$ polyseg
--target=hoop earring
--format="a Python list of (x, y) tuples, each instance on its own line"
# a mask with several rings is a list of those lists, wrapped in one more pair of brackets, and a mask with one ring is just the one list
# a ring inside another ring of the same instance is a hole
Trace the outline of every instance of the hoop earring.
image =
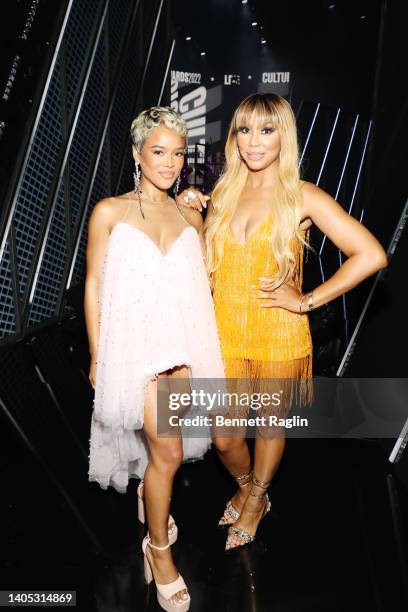
[(174, 196), (177, 196), (179, 188), (181, 181), (181, 176), (179, 175), (175, 183), (174, 189), (173, 190)]

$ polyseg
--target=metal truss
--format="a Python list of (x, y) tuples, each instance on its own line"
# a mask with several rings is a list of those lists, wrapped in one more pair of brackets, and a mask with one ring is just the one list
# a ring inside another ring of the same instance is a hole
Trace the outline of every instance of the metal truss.
[[(66, 291), (74, 284), (82, 282), (84, 277), (87, 221), (96, 201), (115, 192), (126, 172), (126, 165), (130, 156), (129, 127), (133, 115), (140, 106), (155, 104), (163, 97), (165, 79), (174, 45), (169, 28), (169, 0), (156, 0), (147, 5), (139, 0), (68, 0), (65, 14), (23, 162), (9, 200), (5, 203), (6, 215), (0, 245), (0, 342), (4, 344), (26, 336), (39, 328), (63, 317)], [(149, 85), (154, 79), (157, 92)]]

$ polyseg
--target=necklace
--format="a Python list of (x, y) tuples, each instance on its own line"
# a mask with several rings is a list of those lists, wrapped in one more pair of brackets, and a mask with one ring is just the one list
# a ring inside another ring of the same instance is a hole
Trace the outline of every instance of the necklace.
[[(140, 212), (142, 216), (143, 220), (145, 217), (142, 207), (142, 203), (140, 195), (140, 192), (136, 192), (136, 194), (139, 204)], [(189, 222), (184, 213), (180, 208), (177, 202), (177, 200), (174, 200), (174, 203), (177, 209), (181, 215), (186, 221), (188, 224)], [(162, 202), (173, 201), (171, 197), (169, 195), (167, 199), (168, 200), (161, 201), (147, 200), (153, 203), (155, 202), (157, 203)]]
[[(140, 190), (136, 191), (136, 196), (138, 200), (140, 212), (143, 219), (145, 219), (145, 217), (142, 206), (141, 194)], [(147, 198), (145, 199), (150, 202), (158, 204), (159, 203), (163, 203), (163, 204), (171, 200), (170, 196), (168, 196), (166, 200), (151, 200)], [(178, 208), (179, 208), (177, 204), (176, 202), (177, 209)]]

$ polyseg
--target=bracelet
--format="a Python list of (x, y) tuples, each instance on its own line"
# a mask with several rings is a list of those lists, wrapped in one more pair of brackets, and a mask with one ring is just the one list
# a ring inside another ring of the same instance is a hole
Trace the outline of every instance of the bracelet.
[(299, 305), (299, 313), (302, 313), (302, 308), (303, 302), (306, 296), (307, 295), (303, 294), (302, 293)]
[(313, 302), (313, 291), (311, 291), (308, 295), (308, 310), (311, 311), (312, 311), (314, 307)]

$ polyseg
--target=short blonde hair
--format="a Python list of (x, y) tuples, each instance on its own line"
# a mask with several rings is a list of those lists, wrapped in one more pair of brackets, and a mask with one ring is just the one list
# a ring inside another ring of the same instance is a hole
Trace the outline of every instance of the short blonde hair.
[(154, 106), (141, 112), (132, 122), (130, 131), (133, 144), (139, 152), (142, 148), (145, 141), (151, 131), (159, 125), (163, 125), (169, 129), (174, 130), (187, 141), (187, 125), (184, 119), (170, 107)]

